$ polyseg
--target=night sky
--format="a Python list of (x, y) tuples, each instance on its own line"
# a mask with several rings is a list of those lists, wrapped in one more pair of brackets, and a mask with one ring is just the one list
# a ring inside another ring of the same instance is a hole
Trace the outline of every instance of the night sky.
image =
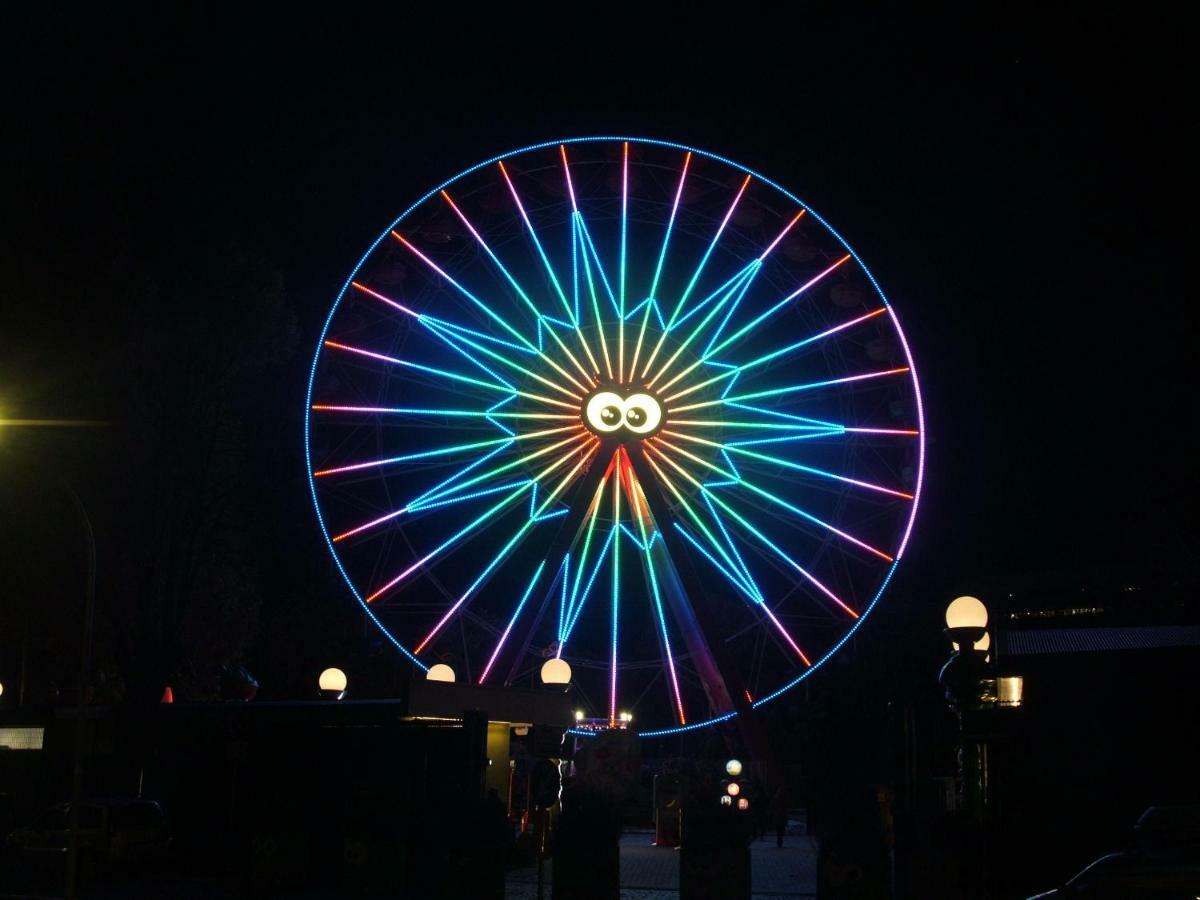
[[(730, 156), (789, 187), (841, 231), (879, 278), (910, 336), (925, 392), (929, 437), (927, 495), (904, 571), (912, 591), (968, 589), (976, 578), (1070, 571), (1189, 572), (1196, 564), (1194, 404), (1195, 303), (1186, 273), (1183, 130), (1192, 104), (1183, 96), (1182, 28), (1157, 11), (1046, 13), (1003, 6), (989, 18), (893, 12), (882, 18), (808, 11), (772, 25), (770, 18), (677, 23), (627, 5), (565, 15), (512, 10), (502, 25), (459, 16), (439, 22), (365, 15), (307, 21), (295, 5), (270, 12), (3, 13), (3, 242), (0, 246), (0, 415), (106, 419), (108, 428), (0, 435), (2, 449), (53, 464), (92, 505), (101, 547), (102, 595), (137, 594), (138, 555), (125, 552), (152, 528), (135, 510), (149, 483), (192, 478), (185, 462), (138, 457), (142, 393), (161, 388), (167, 371), (254, 327), (256, 309), (220, 286), (230, 258), (249, 259), (280, 278), (294, 329), (293, 350), (269, 369), (248, 368), (219, 388), (252, 425), (240, 431), (256, 481), (233, 487), (256, 495), (240, 545), (269, 604), (282, 570), (302, 569), (289, 590), (321, 582), (325, 603), (341, 603), (307, 499), (301, 431), (307, 371), (325, 313), (350, 269), (382, 228), (427, 189), (483, 158), (537, 141), (586, 134), (630, 134), (678, 141)], [(65, 508), (27, 500), (39, 491), (7, 463), (0, 472), (8, 550), (73, 591), (63, 553)], [(204, 441), (199, 398), (183, 396), (171, 440)]]

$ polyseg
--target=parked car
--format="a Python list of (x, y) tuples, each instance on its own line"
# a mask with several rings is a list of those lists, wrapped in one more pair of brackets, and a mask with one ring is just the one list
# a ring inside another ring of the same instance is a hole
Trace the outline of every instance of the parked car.
[[(171, 843), (166, 816), (157, 802), (138, 798), (118, 797), (83, 800), (79, 808), (79, 850), (81, 858), (90, 866), (106, 867), (142, 860), (161, 855)], [(49, 808), (29, 825), (10, 831), (7, 842), (14, 852), (25, 858), (64, 858), (69, 851), (70, 835), (70, 804), (62, 803)]]
[(1151, 900), (1194, 900), (1200, 896), (1200, 806), (1163, 806), (1150, 808), (1137, 820), (1130, 849), (1101, 856), (1058, 889), (1036, 895), (1028, 900)]

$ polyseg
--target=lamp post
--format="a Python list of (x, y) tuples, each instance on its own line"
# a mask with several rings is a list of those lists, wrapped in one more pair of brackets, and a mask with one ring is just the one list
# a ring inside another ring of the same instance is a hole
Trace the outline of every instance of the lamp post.
[[(88, 684), (91, 676), (95, 604), (96, 560), (95, 536), (90, 518), (82, 501), (74, 489), (56, 473), (50, 472), (51, 477), (69, 499), (83, 533), (86, 556), (86, 570), (83, 623), (83, 639), (80, 662), (76, 716), (76, 731), (72, 770), (71, 795), (69, 814), (69, 837), (65, 884), (66, 900), (76, 900), (79, 853), (79, 809), (82, 791), (85, 726), (84, 708)], [(104, 426), (103, 422), (84, 420), (0, 418), (0, 426), (7, 428), (67, 428)], [(42, 468), (29, 463), (32, 468)]]
[(987, 673), (987, 650), (991, 640), (987, 632), (988, 612), (984, 604), (975, 597), (963, 596), (952, 601), (945, 611), (945, 632), (954, 651), (942, 669), (939, 678), (958, 723), (958, 769), (957, 788), (961, 806), (972, 821), (982, 824), (988, 802), (986, 743), (971, 714), (981, 708), (981, 685)]

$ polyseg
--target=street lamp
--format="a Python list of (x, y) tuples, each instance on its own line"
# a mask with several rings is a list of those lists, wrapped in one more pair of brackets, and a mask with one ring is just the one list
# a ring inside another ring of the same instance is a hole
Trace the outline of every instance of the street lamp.
[[(79, 864), (79, 812), (83, 779), (83, 748), (85, 740), (85, 727), (84, 706), (91, 675), (95, 610), (96, 560), (95, 536), (90, 518), (82, 501), (74, 489), (56, 473), (49, 471), (50, 476), (68, 497), (83, 532), (86, 566), (83, 625), (83, 637), (76, 704), (76, 721), (69, 814), (69, 833), (65, 883), (66, 900), (75, 900), (77, 893), (77, 879)], [(0, 428), (85, 428), (102, 426), (107, 423), (87, 420), (6, 418), (0, 415)], [(29, 467), (37, 469), (41, 467), (31, 463)]]
[(978, 647), (987, 636), (988, 610), (977, 597), (963, 596), (951, 601), (945, 612), (946, 634), (954, 651), (940, 672), (939, 680), (945, 689), (948, 702), (958, 721), (958, 788), (962, 806), (974, 820), (982, 822), (987, 802), (987, 778), (986, 745), (981, 735), (976, 734), (971, 714), (980, 707), (981, 688), (987, 672), (986, 648)]
[(347, 687), (347, 676), (340, 668), (330, 667), (320, 673), (318, 684), (321, 696), (330, 699), (339, 700), (344, 697)]

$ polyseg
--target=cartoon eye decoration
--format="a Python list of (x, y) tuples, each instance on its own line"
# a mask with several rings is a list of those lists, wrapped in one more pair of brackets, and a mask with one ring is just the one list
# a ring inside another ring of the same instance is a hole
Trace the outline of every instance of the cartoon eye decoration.
[(659, 402), (647, 394), (639, 393), (628, 397), (625, 402), (625, 425), (636, 434), (648, 434), (657, 428), (662, 418), (662, 410)]
[(618, 395), (611, 392), (605, 391), (596, 394), (588, 402), (585, 409), (585, 416), (590, 427), (599, 432), (606, 433), (614, 432), (622, 426), (625, 415), (625, 401)]

